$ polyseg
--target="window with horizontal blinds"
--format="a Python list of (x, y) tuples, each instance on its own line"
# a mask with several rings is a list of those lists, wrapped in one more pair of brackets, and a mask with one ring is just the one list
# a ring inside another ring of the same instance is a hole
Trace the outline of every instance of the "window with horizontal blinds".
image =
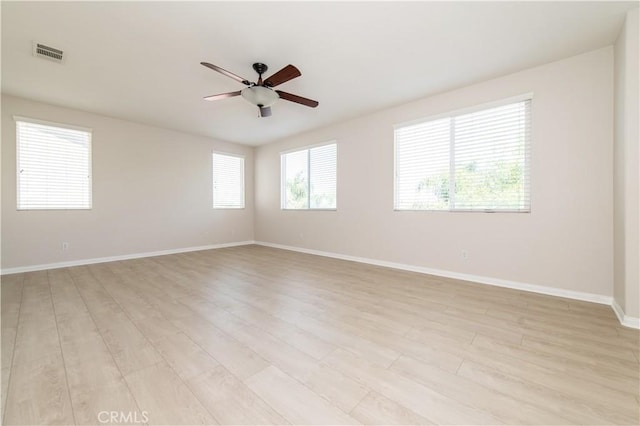
[(309, 207), (313, 209), (316, 208), (321, 209), (326, 208), (328, 209), (336, 207), (336, 143), (315, 148), (309, 149), (309, 167), (310, 179), (309, 177), (310, 190)]
[(449, 197), (450, 143), (449, 137), (450, 126), (449, 118), (427, 122), (416, 125), (396, 129), (396, 159), (397, 163), (396, 178), (396, 209), (447, 209)]
[(530, 181), (531, 99), (517, 101), (464, 114), (453, 115), (419, 123), (396, 127), (395, 134), (396, 173), (395, 180), (395, 209), (400, 210), (500, 211), (530, 212)]
[(282, 209), (336, 209), (336, 189), (337, 145), (334, 143), (292, 152), (281, 154), (282, 174)]
[(212, 167), (213, 173), (213, 209), (241, 209), (245, 207), (244, 183), (244, 158), (240, 156), (230, 155), (217, 153), (213, 153), (213, 163)]
[(91, 158), (91, 131), (45, 123), (20, 118), (16, 120), (17, 142), (17, 210), (38, 210), (91, 209), (92, 205)]
[(309, 171), (308, 160), (309, 150), (303, 150), (282, 155), (281, 159), (283, 170), (282, 182), (283, 186), (282, 208), (289, 209), (305, 209), (309, 207), (308, 201), (309, 199)]

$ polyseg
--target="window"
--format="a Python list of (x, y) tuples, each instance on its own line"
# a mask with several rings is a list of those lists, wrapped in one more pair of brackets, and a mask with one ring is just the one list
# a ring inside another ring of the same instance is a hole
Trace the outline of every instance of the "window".
[(497, 211), (530, 212), (530, 166), (529, 162), (530, 138), (530, 96), (522, 100), (463, 114), (454, 114), (432, 120), (395, 127), (395, 140), (396, 171), (395, 180), (395, 210)]
[(213, 153), (213, 209), (241, 209), (245, 207), (244, 184), (244, 157), (232, 155)]
[(336, 209), (336, 175), (337, 145), (335, 143), (292, 152), (281, 154), (282, 178), (282, 209)]
[(89, 130), (16, 117), (17, 149), (17, 210), (91, 209), (91, 131)]

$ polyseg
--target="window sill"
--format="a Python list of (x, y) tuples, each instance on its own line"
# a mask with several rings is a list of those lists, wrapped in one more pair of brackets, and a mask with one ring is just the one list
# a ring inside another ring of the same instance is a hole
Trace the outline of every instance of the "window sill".
[(416, 212), (439, 213), (531, 213), (531, 210), (490, 210), (468, 209), (442, 210), (430, 209), (400, 209), (394, 208), (393, 211), (396, 212)]
[(35, 211), (89, 211), (94, 209), (91, 207), (84, 207), (82, 208), (16, 208), (16, 211), (20, 212)]
[(302, 208), (298, 209), (290, 208), (281, 208), (281, 211), (337, 211), (337, 208)]

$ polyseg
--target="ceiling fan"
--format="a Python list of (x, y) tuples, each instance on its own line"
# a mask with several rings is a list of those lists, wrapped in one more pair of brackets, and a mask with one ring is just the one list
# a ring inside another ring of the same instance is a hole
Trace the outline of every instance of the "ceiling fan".
[(279, 98), (314, 108), (318, 106), (318, 102), (313, 100), (289, 93), (278, 90), (274, 90), (273, 88), (294, 78), (301, 76), (301, 72), (293, 65), (288, 65), (271, 76), (263, 80), (262, 76), (268, 69), (267, 65), (260, 63), (253, 63), (253, 69), (260, 75), (257, 83), (252, 82), (215, 65), (205, 62), (201, 62), (202, 65), (233, 79), (247, 86), (243, 90), (225, 93), (204, 97), (205, 100), (211, 101), (218, 100), (241, 95), (245, 99), (259, 108), (259, 117), (266, 117), (271, 116), (271, 105)]

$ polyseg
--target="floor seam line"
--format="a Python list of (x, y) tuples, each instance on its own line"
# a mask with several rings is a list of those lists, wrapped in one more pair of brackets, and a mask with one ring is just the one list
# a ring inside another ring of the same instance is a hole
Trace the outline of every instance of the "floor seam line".
[(14, 337), (14, 342), (12, 351), (11, 362), (9, 368), (9, 376), (7, 386), (7, 393), (5, 401), (2, 408), (2, 424), (5, 424), (6, 409), (7, 407), (6, 403), (8, 402), (9, 391), (11, 383), (11, 379), (13, 375), (13, 368), (15, 357), (16, 346), (19, 328), (20, 320), (22, 314), (22, 310), (24, 290), (24, 285), (26, 278), (26, 274), (23, 274), (22, 278), (20, 296), (20, 302), (18, 310), (18, 316), (16, 322), (16, 334)]
[(69, 398), (69, 402), (74, 422), (74, 424), (77, 424), (73, 402), (71, 397), (68, 377), (67, 366), (65, 359), (64, 352), (62, 346), (60, 334), (59, 329), (58, 320), (55, 305), (53, 299), (53, 293), (50, 279), (49, 278), (49, 270), (46, 274), (47, 280), (47, 284), (49, 288), (50, 299), (53, 312), (54, 321), (56, 326), (56, 332), (62, 360), (65, 377), (65, 381), (67, 390), (67, 394)]

